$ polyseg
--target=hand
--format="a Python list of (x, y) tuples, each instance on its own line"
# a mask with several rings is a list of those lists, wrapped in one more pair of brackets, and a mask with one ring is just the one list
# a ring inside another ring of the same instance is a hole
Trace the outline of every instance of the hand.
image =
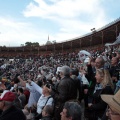
[(88, 107), (91, 107), (93, 104), (92, 103), (88, 103)]
[(22, 77), (18, 76), (16, 77), (19, 79)]
[(91, 64), (92, 57), (89, 57), (89, 60), (88, 65), (92, 65)]
[(32, 81), (31, 80), (27, 80), (27, 81), (30, 85)]

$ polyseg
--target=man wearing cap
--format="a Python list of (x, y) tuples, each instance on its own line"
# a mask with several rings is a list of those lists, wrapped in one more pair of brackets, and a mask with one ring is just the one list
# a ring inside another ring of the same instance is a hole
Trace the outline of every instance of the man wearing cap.
[(0, 108), (2, 111), (2, 113), (0, 115), (0, 120), (26, 120), (26, 118), (22, 111), (14, 106), (14, 101), (16, 97), (14, 93), (9, 91), (6, 91), (6, 90), (1, 94), (0, 99)]

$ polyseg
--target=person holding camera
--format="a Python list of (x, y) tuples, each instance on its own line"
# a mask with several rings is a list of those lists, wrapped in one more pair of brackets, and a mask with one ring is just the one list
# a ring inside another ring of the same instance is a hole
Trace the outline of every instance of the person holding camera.
[(47, 105), (53, 106), (53, 101), (54, 101), (52, 96), (51, 95), (51, 90), (52, 92), (51, 88), (51, 84), (48, 83), (48, 82), (43, 85), (43, 87), (38, 86), (36, 83), (30, 80), (28, 80), (29, 84), (33, 86), (41, 95), (37, 103), (37, 108), (35, 118), (35, 120), (38, 120), (42, 118), (42, 112), (43, 108)]

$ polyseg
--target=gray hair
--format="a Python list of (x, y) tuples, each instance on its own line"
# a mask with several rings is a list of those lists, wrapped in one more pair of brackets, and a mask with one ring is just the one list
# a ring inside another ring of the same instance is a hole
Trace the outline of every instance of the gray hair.
[(65, 117), (72, 117), (72, 120), (81, 120), (81, 114), (82, 116), (81, 107), (77, 102), (66, 102), (64, 106), (64, 110), (65, 108), (67, 110), (66, 114), (67, 116)]
[(104, 61), (103, 56), (98, 56), (97, 59), (99, 59), (102, 67), (103, 66), (104, 66), (105, 63), (105, 59)]
[(68, 66), (63, 66), (62, 68), (62, 72), (64, 76), (69, 76), (70, 74), (70, 67)]

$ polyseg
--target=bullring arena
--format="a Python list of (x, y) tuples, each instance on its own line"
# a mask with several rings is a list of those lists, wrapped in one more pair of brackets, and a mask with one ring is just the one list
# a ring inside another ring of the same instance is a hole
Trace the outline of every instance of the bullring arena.
[(40, 55), (45, 56), (49, 56), (51, 54), (56, 54), (61, 53), (65, 55), (69, 52), (73, 52), (77, 53), (82, 49), (90, 50), (88, 49), (95, 50), (99, 50), (103, 48), (106, 42), (107, 43), (111, 43), (115, 41), (120, 32), (120, 18), (119, 18), (114, 21), (108, 24), (97, 30), (94, 29), (89, 33), (85, 35), (68, 40), (62, 42), (40, 46), (31, 46), (29, 47), (25, 46), (15, 47), (10, 47), (0, 46), (0, 57), (3, 58), (7, 57), (11, 58), (18, 57), (26, 58), (33, 57), (39, 57)]

